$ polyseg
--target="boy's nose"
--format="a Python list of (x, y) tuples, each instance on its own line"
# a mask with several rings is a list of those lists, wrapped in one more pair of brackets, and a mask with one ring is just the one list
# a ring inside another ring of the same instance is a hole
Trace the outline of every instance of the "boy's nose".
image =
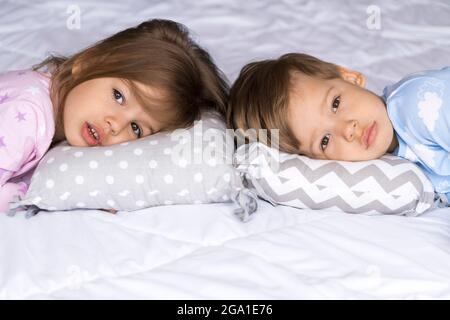
[(351, 142), (355, 139), (357, 124), (358, 124), (357, 120), (353, 120), (348, 123), (347, 124), (344, 129), (344, 136), (347, 141)]

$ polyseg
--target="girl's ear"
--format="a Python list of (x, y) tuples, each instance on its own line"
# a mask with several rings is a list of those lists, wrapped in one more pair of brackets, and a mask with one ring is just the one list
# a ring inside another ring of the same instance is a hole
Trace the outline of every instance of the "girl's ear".
[(360, 73), (356, 71), (353, 71), (343, 67), (339, 66), (338, 69), (341, 75), (341, 78), (345, 80), (346, 81), (361, 87), (365, 87), (365, 77)]

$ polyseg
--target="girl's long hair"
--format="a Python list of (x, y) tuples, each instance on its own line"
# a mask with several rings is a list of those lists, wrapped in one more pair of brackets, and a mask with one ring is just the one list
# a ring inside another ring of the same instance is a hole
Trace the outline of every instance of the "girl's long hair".
[[(50, 90), (52, 101), (57, 110), (56, 121), (57, 125), (62, 123), (64, 106), (68, 93), (79, 84), (92, 79), (104, 77), (115, 77), (123, 79), (127, 82), (140, 103), (157, 118), (169, 114), (174, 114), (166, 123), (164, 130), (187, 127), (191, 126), (194, 120), (198, 119), (202, 110), (206, 109), (218, 111), (221, 115), (225, 116), (229, 87), (226, 78), (222, 72), (217, 68), (208, 52), (192, 40), (187, 29), (184, 25), (168, 20), (153, 19), (142, 23), (137, 26), (122, 31), (70, 57), (50, 56), (32, 69), (38, 70), (44, 67), (51, 73), (52, 84)], [(163, 94), (157, 97), (148, 94), (139, 89), (135, 82), (150, 86)]]

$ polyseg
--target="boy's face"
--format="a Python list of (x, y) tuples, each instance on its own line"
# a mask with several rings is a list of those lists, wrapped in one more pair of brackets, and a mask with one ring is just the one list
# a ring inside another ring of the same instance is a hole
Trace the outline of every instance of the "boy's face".
[[(98, 145), (111, 145), (133, 140), (155, 133), (161, 129), (163, 124), (154, 117), (150, 116), (136, 98), (127, 84), (122, 80), (118, 78), (99, 78), (83, 82), (70, 91), (65, 102), (63, 117), (64, 125), (64, 135), (70, 145), (84, 147)], [(92, 135), (88, 132), (89, 128), (94, 128), (97, 133), (98, 140), (93, 140)], [(136, 83), (140, 89), (145, 90), (151, 94), (155, 94), (142, 84)]]
[(385, 106), (381, 98), (364, 88), (364, 79), (361, 74), (341, 68), (342, 78), (327, 80), (308, 76), (298, 72), (292, 74), (292, 85), (289, 98), (288, 113), (288, 124), (300, 143), (299, 153), (315, 159), (327, 159), (349, 161), (358, 161), (375, 159), (380, 157), (386, 153), (394, 150), (396, 146), (394, 131)]

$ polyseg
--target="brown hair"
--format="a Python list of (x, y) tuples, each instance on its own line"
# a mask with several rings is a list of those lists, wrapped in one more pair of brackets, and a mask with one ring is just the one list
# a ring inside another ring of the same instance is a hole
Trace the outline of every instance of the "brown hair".
[[(203, 109), (215, 110), (225, 117), (227, 99), (229, 88), (226, 78), (216, 66), (207, 51), (194, 42), (190, 37), (188, 29), (184, 25), (168, 20), (153, 19), (142, 23), (135, 27), (129, 28), (97, 43), (68, 58), (52, 55), (34, 68), (35, 71), (46, 66), (52, 74), (51, 96), (53, 104), (57, 107), (58, 112), (55, 123), (63, 125), (63, 109), (68, 94), (74, 87), (88, 80), (104, 77), (115, 77), (125, 80), (136, 97), (148, 111), (157, 110), (176, 110), (176, 115), (169, 121), (164, 129), (168, 130), (190, 126), (198, 118)], [(133, 81), (158, 88), (163, 92), (163, 98), (150, 97), (139, 90)], [(79, 66), (80, 70), (74, 74), (73, 70)]]
[(269, 129), (279, 129), (279, 150), (290, 153), (298, 153), (299, 142), (286, 122), (289, 100), (289, 92), (291, 88), (291, 74), (296, 71), (311, 76), (327, 79), (339, 78), (340, 74), (337, 66), (308, 55), (299, 53), (288, 53), (278, 58), (249, 63), (243, 67), (237, 79), (230, 90), (229, 104), (227, 112), (227, 122), (230, 127), (246, 131), (250, 129), (268, 129), (267, 144), (271, 143), (273, 139)]

